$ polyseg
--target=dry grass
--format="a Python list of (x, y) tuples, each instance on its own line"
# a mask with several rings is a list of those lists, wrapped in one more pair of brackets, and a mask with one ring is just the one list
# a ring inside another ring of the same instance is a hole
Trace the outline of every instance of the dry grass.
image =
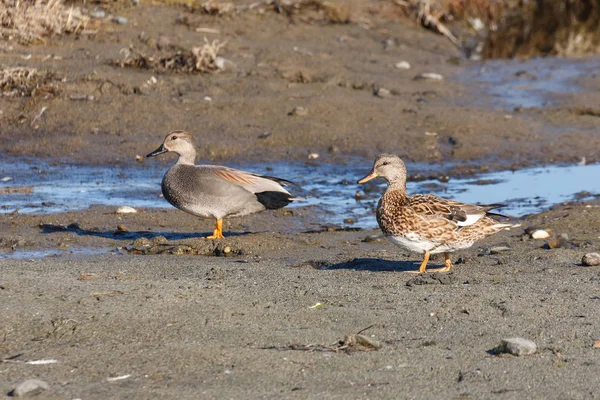
[(174, 54), (150, 56), (132, 47), (123, 51), (126, 57), (123, 61), (112, 62), (123, 67), (131, 67), (156, 70), (160, 72), (168, 70), (178, 72), (186, 72), (190, 73), (197, 72), (204, 73), (215, 72), (223, 68), (223, 60), (218, 55), (220, 51), (227, 43), (216, 40), (210, 42), (205, 37), (203, 46), (196, 47), (191, 50), (178, 50)]
[(235, 4), (232, 2), (223, 2), (210, 0), (190, 5), (193, 11), (211, 15), (223, 15), (238, 14), (249, 11), (254, 11), (260, 13), (271, 12), (275, 12), (296, 20), (309, 23), (317, 22), (336, 23), (350, 23), (350, 8), (342, 6), (322, 0), (260, 0), (247, 4)]
[(15, 40), (27, 44), (45, 41), (45, 38), (53, 35), (74, 34), (83, 32), (89, 20), (87, 16), (82, 15), (78, 8), (66, 7), (61, 0), (0, 0), (0, 37), (7, 40)]
[(41, 94), (53, 95), (58, 93), (58, 89), (55, 84), (50, 83), (53, 77), (51, 73), (45, 71), (41, 72), (33, 68), (16, 67), (4, 68), (0, 68), (0, 95), (9, 97), (22, 96), (32, 97)]
[(415, 19), (417, 23), (425, 28), (445, 36), (453, 43), (457, 46), (462, 48), (462, 42), (446, 27), (445, 22), (449, 21), (451, 17), (448, 12), (441, 7), (439, 2), (428, 0), (395, 0), (396, 4), (403, 8), (406, 15)]

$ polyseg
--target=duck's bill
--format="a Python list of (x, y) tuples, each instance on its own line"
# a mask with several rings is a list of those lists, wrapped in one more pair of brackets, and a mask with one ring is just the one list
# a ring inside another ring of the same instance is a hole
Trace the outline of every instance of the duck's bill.
[(374, 172), (372, 170), (370, 173), (361, 179), (356, 183), (361, 184), (362, 184), (367, 182), (379, 176)]
[(168, 151), (164, 146), (164, 144), (159, 147), (159, 148), (152, 152), (147, 155), (146, 157), (153, 157), (159, 155)]

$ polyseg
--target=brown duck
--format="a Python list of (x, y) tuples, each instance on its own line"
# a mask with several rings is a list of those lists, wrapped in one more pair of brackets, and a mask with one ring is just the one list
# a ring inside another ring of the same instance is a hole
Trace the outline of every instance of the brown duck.
[(378, 203), (376, 215), (378, 223), (385, 236), (393, 243), (410, 251), (425, 254), (419, 269), (419, 273), (425, 273), (430, 254), (445, 253), (445, 266), (437, 271), (446, 272), (454, 268), (448, 253), (461, 249), (471, 247), (476, 241), (499, 231), (512, 224), (500, 223), (489, 216), (493, 215), (500, 216), (489, 211), (501, 205), (474, 205), (446, 199), (430, 194), (419, 194), (408, 196), (406, 190), (407, 171), (404, 162), (396, 155), (382, 154), (375, 160), (372, 172), (357, 182), (361, 184), (377, 177), (382, 177), (387, 181), (388, 187)]

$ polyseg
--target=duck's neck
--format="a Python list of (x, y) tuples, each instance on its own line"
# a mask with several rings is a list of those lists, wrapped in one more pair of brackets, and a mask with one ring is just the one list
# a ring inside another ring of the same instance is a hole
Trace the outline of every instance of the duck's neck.
[(392, 180), (388, 181), (388, 186), (386, 192), (396, 192), (404, 194), (406, 197), (406, 180), (404, 179), (399, 179), (395, 180)]
[(196, 155), (194, 151), (193, 153), (179, 154), (179, 158), (178, 159), (177, 164), (182, 165), (195, 165), (195, 159)]

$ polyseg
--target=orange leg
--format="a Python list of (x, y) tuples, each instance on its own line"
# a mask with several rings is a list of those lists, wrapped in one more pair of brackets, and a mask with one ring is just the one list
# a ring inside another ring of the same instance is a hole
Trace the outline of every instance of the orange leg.
[(428, 271), (433, 272), (449, 272), (453, 267), (453, 265), (450, 259), (450, 257), (449, 253), (445, 252), (444, 254), (445, 260), (445, 265), (443, 268), (435, 269), (431, 269)]
[(214, 230), (213, 235), (205, 237), (207, 238), (205, 239), (223, 239), (224, 237), (222, 231), (222, 225), (223, 221), (222, 219), (218, 219), (216, 222)]
[(424, 255), (423, 261), (419, 269), (419, 273), (425, 273), (426, 271), (427, 264), (429, 260), (430, 256), (430, 254), (427, 250)]

